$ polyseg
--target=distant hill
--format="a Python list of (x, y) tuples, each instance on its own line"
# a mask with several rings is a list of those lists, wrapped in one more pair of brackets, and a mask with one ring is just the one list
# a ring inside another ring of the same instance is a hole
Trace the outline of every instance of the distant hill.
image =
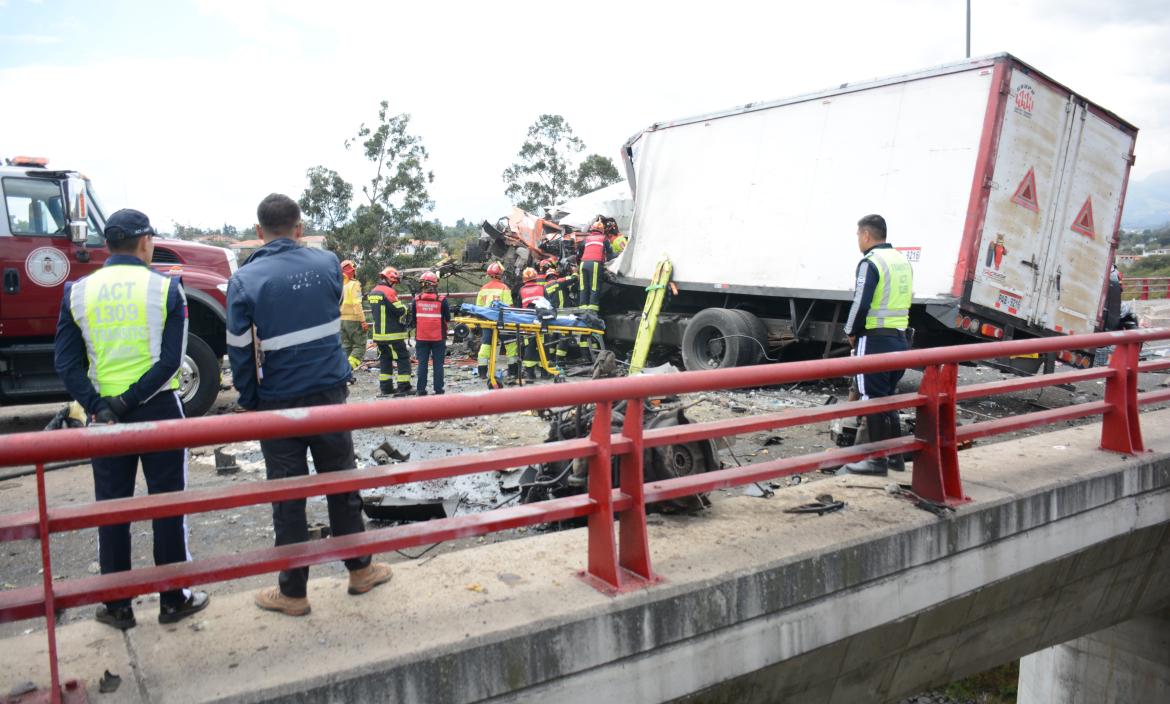
[(1154, 228), (1170, 223), (1170, 170), (1163, 170), (1149, 175), (1140, 181), (1130, 181), (1126, 195), (1126, 200), (1122, 216), (1122, 227), (1128, 229), (1137, 229)]

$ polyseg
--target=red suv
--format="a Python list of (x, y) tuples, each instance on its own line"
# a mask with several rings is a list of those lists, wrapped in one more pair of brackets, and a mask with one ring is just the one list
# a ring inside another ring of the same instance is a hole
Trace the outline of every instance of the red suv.
[[(0, 166), (0, 261), (4, 288), (0, 297), (0, 404), (11, 405), (69, 398), (53, 366), (53, 343), (65, 281), (74, 281), (102, 266), (109, 254), (102, 235), (106, 213), (95, 196), (90, 181), (77, 172), (49, 170), (44, 159), (17, 157)], [(180, 393), (187, 416), (201, 416), (211, 407), (219, 391), (221, 361), (226, 352), (226, 285), (237, 265), (235, 254), (229, 250), (186, 241), (157, 238), (151, 267), (157, 271), (182, 276), (188, 303), (188, 347), (180, 370)]]

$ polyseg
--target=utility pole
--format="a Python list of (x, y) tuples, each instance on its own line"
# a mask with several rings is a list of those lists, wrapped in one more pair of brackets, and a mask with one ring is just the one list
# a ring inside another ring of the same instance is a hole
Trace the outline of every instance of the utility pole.
[(971, 0), (966, 0), (966, 58), (970, 59), (971, 53)]

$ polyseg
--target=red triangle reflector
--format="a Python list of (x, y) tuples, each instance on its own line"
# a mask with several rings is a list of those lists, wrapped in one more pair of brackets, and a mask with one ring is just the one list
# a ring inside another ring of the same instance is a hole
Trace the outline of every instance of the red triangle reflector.
[(1034, 172), (1034, 168), (1030, 168), (1022, 180), (1016, 190), (1011, 200), (1015, 203), (1034, 212), (1039, 212), (1037, 193)]
[(1095, 230), (1091, 197), (1089, 196), (1080, 210), (1071, 227), (1072, 230), (1091, 238), (1095, 238)]

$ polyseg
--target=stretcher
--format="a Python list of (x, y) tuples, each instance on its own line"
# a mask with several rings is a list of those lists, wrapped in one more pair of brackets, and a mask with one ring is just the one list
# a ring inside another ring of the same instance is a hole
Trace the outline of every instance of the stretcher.
[(563, 381), (563, 371), (549, 362), (545, 346), (546, 336), (550, 334), (578, 337), (587, 336), (603, 345), (604, 325), (592, 325), (573, 314), (505, 307), (485, 307), (462, 303), (459, 314), (451, 319), (452, 325), (464, 325), (473, 333), (479, 333), (483, 330), (491, 330), (491, 348), (488, 367), (488, 380), (496, 380), (496, 367), (501, 333), (515, 333), (520, 350), (526, 336), (535, 341), (539, 367), (545, 371), (557, 382)]

